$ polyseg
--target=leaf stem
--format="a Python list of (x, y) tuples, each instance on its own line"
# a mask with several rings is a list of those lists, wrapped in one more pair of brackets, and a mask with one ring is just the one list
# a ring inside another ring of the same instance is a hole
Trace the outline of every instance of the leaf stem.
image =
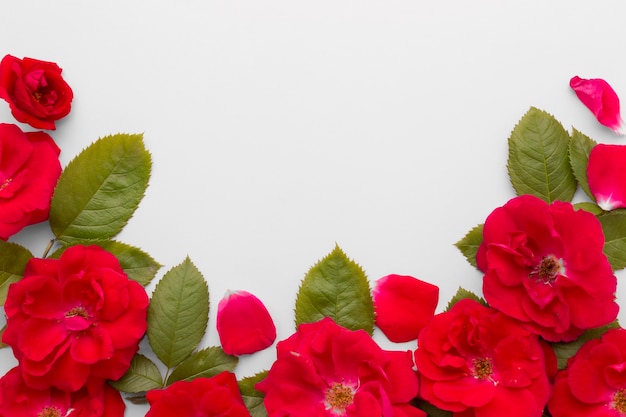
[(49, 252), (56, 241), (55, 239), (51, 239), (44, 251), (42, 258), (47, 258)]

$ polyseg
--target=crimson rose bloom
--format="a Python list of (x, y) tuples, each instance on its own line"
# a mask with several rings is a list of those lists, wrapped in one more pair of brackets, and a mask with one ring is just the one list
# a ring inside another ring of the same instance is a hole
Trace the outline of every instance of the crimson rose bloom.
[(106, 383), (91, 393), (85, 388), (73, 393), (63, 391), (53, 388), (38, 390), (28, 387), (22, 379), (20, 369), (17, 367), (10, 370), (5, 376), (0, 379), (0, 417), (32, 416), (43, 417), (124, 417), (125, 405), (119, 392)]
[(339, 326), (331, 318), (325, 318), (317, 322), (300, 325), (296, 333), (277, 344), (277, 358), (265, 379), (254, 387), (265, 393), (264, 404), (270, 417), (288, 417), (317, 416), (340, 417), (344, 416), (365, 417), (421, 417), (427, 415), (407, 403), (417, 395), (418, 383), (410, 352), (390, 351), (382, 350), (364, 330), (352, 331)]
[(553, 358), (546, 360), (545, 351), (537, 336), (497, 310), (482, 305), (472, 299), (463, 299), (456, 303), (449, 311), (436, 315), (431, 323), (421, 331), (418, 340), (418, 348), (415, 353), (415, 360), (420, 377), (420, 397), (442, 409), (452, 411), (457, 415), (483, 417), (503, 416), (514, 417), (540, 417), (549, 397), (551, 389), (547, 372)]
[(146, 319), (148, 300), (145, 290), (140, 284), (129, 279), (116, 258), (110, 253), (97, 246), (75, 246), (67, 249), (59, 259), (31, 259), (27, 265), (24, 277), (21, 281), (10, 285), (5, 305), (7, 321), (3, 342), (11, 346), (18, 361), (25, 382), (34, 389), (55, 387), (65, 391), (76, 391), (86, 385), (101, 385), (105, 379), (118, 379), (126, 372), (147, 326)]
[(626, 362), (626, 330), (621, 328), (608, 330), (600, 339), (594, 339), (586, 342), (574, 356), (569, 359), (567, 368), (557, 374), (553, 394), (548, 405), (549, 410), (553, 417), (618, 417), (626, 415), (626, 374), (623, 367)]
[(250, 417), (250, 413), (245, 406), (234, 374), (227, 372), (223, 372), (210, 378), (197, 378), (191, 381), (178, 381), (172, 384), (165, 389), (148, 391), (146, 396), (150, 404), (150, 409), (145, 417), (218, 417), (222, 416), (235, 417)]
[(483, 291), (485, 299), (491, 306), (520, 321), (528, 328), (550, 341), (571, 341), (585, 330), (605, 325), (615, 320), (619, 308), (615, 300), (616, 278), (603, 251), (604, 237), (600, 223), (594, 215), (583, 210), (575, 210), (571, 204), (559, 201), (549, 204), (534, 196), (524, 195), (512, 199), (489, 215), (484, 225), (483, 240), (477, 254), (477, 266), (484, 272)]
[(64, 117), (70, 112), (73, 93), (70, 87), (61, 76), (62, 69), (55, 63), (29, 58), (20, 59), (7, 54), (0, 63), (0, 97), (9, 103), (13, 115), (18, 121), (26, 123), (35, 128), (51, 130), (55, 129), (55, 121)]
[(24, 133), (18, 126), (10, 124), (0, 124), (0, 239), (6, 240), (26, 226), (44, 221), (48, 218), (51, 198), (58, 179), (61, 173), (61, 166), (58, 158), (60, 150), (48, 134), (41, 132), (34, 132)]

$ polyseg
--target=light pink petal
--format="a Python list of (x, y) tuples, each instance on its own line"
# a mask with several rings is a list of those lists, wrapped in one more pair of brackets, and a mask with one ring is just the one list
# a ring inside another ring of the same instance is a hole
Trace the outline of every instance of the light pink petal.
[(620, 105), (619, 98), (611, 86), (604, 79), (583, 79), (575, 75), (570, 81), (570, 87), (573, 89), (580, 100), (594, 115), (599, 123), (610, 128), (619, 134), (624, 134), (624, 129), (623, 122), (620, 115)]
[(613, 209), (626, 207), (626, 146), (622, 145), (616, 145), (598, 144), (591, 149), (587, 169), (587, 177), (590, 190), (596, 200), (598, 205), (603, 209), (608, 211)]
[(234, 291), (226, 294), (218, 305), (217, 320), (217, 329), (221, 344), (225, 353), (232, 355), (250, 354), (269, 347), (274, 341), (276, 337), (276, 329), (273, 321), (267, 309), (257, 297), (245, 291)]
[(438, 287), (410, 276), (392, 275), (383, 277), (377, 281), (373, 291), (373, 296), (376, 313), (376, 324), (389, 339), (394, 342), (405, 342), (417, 339), (420, 330), (431, 321), (438, 303), (439, 291)]

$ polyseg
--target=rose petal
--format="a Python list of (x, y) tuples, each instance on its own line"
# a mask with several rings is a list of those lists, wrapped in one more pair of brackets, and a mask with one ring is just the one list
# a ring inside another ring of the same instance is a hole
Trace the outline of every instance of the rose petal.
[(224, 352), (231, 355), (240, 355), (253, 353), (268, 347), (273, 343), (276, 337), (276, 329), (273, 321), (267, 309), (257, 297), (245, 291), (234, 291), (226, 294), (218, 305), (217, 320), (216, 324), (218, 333)]
[(580, 100), (594, 115), (599, 123), (608, 127), (619, 134), (624, 134), (624, 126), (620, 114), (620, 105), (619, 98), (611, 86), (604, 79), (583, 79), (575, 75), (570, 81), (570, 87), (573, 89)]
[(405, 342), (417, 339), (420, 330), (431, 321), (438, 303), (439, 287), (409, 276), (395, 275), (391, 274), (378, 280), (373, 291), (373, 296), (376, 313), (376, 324), (389, 339), (394, 342)]
[(622, 145), (617, 145), (597, 144), (592, 149), (590, 153), (587, 169), (587, 177), (590, 190), (596, 200), (598, 205), (604, 210), (609, 211), (618, 208), (622, 208), (626, 207), (626, 146)]

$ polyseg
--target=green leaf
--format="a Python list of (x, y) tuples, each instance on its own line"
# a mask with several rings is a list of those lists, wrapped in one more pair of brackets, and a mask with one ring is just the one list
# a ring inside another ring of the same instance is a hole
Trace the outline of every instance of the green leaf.
[(601, 215), (605, 213), (605, 211), (596, 204), (595, 203), (587, 202), (579, 202), (574, 204), (573, 205), (573, 206), (576, 210), (581, 209), (591, 213), (597, 216)]
[(163, 388), (163, 383), (161, 373), (155, 364), (145, 356), (137, 353), (132, 359), (129, 370), (118, 380), (109, 382), (113, 387), (120, 391), (128, 393), (136, 393), (145, 392), (149, 390)]
[(25, 267), (28, 262), (33, 256), (29, 250), (18, 244), (0, 240), (0, 304), (4, 305), (8, 291), (9, 285), (18, 281), (23, 277)]
[(622, 269), (626, 267), (626, 209), (617, 209), (598, 216), (600, 222), (605, 236), (604, 252), (611, 266), (614, 271)]
[(573, 174), (576, 179), (585, 193), (594, 201), (596, 201), (589, 188), (587, 178), (587, 168), (589, 157), (591, 150), (597, 143), (587, 136), (575, 129), (573, 129), (569, 149), (569, 158)]
[(8, 347), (9, 346), (5, 344), (1, 341), (2, 339), (3, 334), (6, 328), (6, 323), (0, 330), (0, 349)]
[(363, 329), (371, 335), (373, 331), (374, 321), (374, 308), (369, 285), (366, 275), (360, 266), (348, 258), (337, 245), (334, 250), (310, 269), (303, 280), (296, 301), (296, 326), (302, 323), (309, 323), (318, 321), (325, 317), (330, 317), (339, 325), (352, 330)]
[(239, 383), (239, 388), (241, 392), (243, 400), (252, 417), (267, 417), (268, 415), (263, 402), (264, 398), (264, 394), (254, 388), (255, 384), (263, 380), (267, 375), (269, 371), (263, 371), (253, 376), (242, 379)]
[(156, 286), (148, 310), (148, 325), (147, 334), (149, 342), (154, 352), (161, 361), (169, 368), (176, 366), (189, 356), (199, 343), (204, 335), (208, 320), (209, 304), (209, 296), (207, 284), (202, 275), (188, 257), (183, 262), (166, 273)]
[(93, 143), (69, 163), (62, 173), (52, 198), (49, 221), (54, 234), (61, 243), (68, 246), (77, 241), (92, 239), (110, 239), (119, 233), (131, 217), (142, 199), (148, 184), (151, 168), (151, 156), (144, 146), (142, 135), (117, 134), (102, 138)]
[(566, 368), (568, 359), (575, 355), (576, 353), (584, 343), (590, 340), (600, 338), (607, 330), (620, 327), (616, 320), (608, 325), (586, 331), (577, 339), (571, 342), (566, 342), (550, 343), (556, 355), (558, 369), (561, 370)]
[(443, 410), (421, 399), (415, 399), (413, 402), (416, 407), (427, 413), (427, 417), (452, 417), (453, 413), (449, 411)]
[(456, 293), (450, 300), (447, 306), (445, 311), (449, 311), (456, 303), (463, 299), (471, 299), (478, 302), (483, 305), (488, 307), (488, 303), (485, 300), (474, 293), (461, 287), (459, 287)]
[(236, 356), (228, 355), (223, 351), (221, 347), (209, 347), (202, 350), (195, 352), (181, 363), (172, 373), (166, 382), (168, 386), (174, 382), (181, 380), (189, 381), (199, 377), (211, 377), (225, 371), (233, 371), (238, 363), (238, 359)]
[(507, 167), (510, 179), (517, 195), (530, 194), (538, 197), (549, 203), (556, 200), (571, 201), (576, 190), (577, 184), (572, 171), (569, 160), (569, 134), (555, 118), (544, 111), (531, 107), (515, 127), (508, 141), (509, 147), (509, 154)]
[(479, 247), (483, 240), (483, 229), (484, 225), (482, 224), (476, 226), (467, 233), (462, 239), (458, 241), (455, 245), (461, 252), (466, 258), (469, 263), (473, 266), (477, 268), (476, 257), (477, 252)]

